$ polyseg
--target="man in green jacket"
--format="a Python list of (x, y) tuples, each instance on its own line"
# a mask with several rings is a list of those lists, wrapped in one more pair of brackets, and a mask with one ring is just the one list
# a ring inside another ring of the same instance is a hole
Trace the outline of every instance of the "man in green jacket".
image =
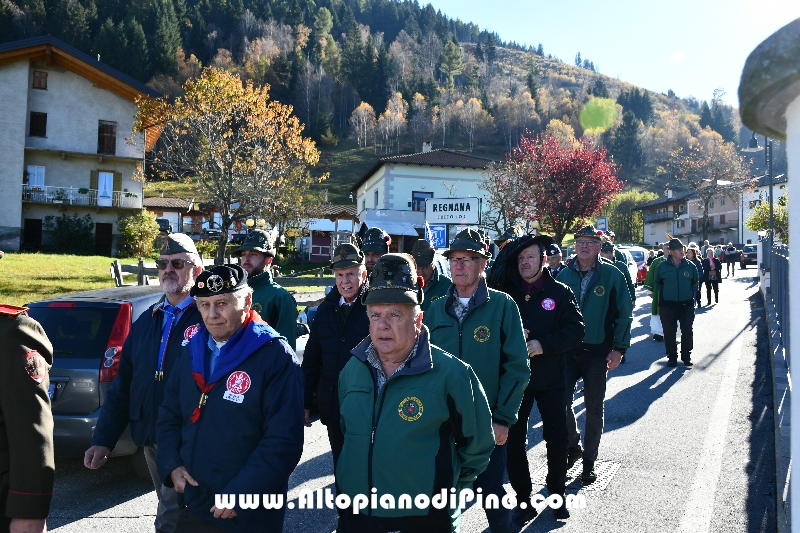
[(664, 330), (664, 339), (668, 360), (667, 366), (673, 367), (677, 366), (677, 343), (676, 339), (678, 323), (680, 323), (681, 335), (681, 359), (687, 368), (693, 366), (691, 359), (691, 352), (693, 348), (694, 296), (699, 284), (699, 275), (694, 264), (685, 258), (685, 249), (683, 244), (679, 239), (673, 238), (668, 243), (669, 255), (656, 267), (654, 275), (654, 286), (658, 288), (659, 294), (659, 308)]
[[(467, 229), (459, 233), (445, 254), (449, 261), (453, 285), (445, 296), (434, 301), (424, 319), (430, 331), (432, 342), (470, 365), (475, 371), (485, 391), (491, 409), (496, 446), (486, 470), (475, 481), (474, 486), (483, 490), (484, 497), (492, 493), (501, 499), (504, 495), (503, 474), (506, 462), (506, 443), (509, 427), (515, 423), (524, 392), (530, 376), (526, 342), (517, 305), (508, 294), (488, 288), (484, 276), (489, 253), (477, 231)], [(511, 509), (485, 509), (489, 525), (493, 533), (502, 533), (519, 530), (511, 518)]]
[(427, 312), (432, 302), (433, 301), (445, 295), (452, 284), (451, 280), (441, 273), (433, 261), (435, 255), (435, 251), (432, 247), (429, 242), (424, 239), (418, 239), (414, 245), (411, 254), (414, 259), (417, 269), (418, 274), (423, 278), (424, 284), (423, 289), (425, 298), (421, 306), (422, 312)]
[(248, 274), (248, 285), (253, 288), (252, 307), (266, 322), (287, 339), (291, 347), (295, 350), (297, 329), (297, 305), (292, 295), (273, 280), (270, 268), (276, 251), (272, 248), (268, 234), (262, 230), (257, 229), (250, 231), (243, 245), (234, 252), (240, 257), (240, 264)]
[(602, 243), (600, 256), (616, 266), (625, 277), (627, 286), (629, 291), (632, 302), (635, 306), (636, 293), (635, 295), (635, 286), (632, 280), (628, 266), (623, 255), (623, 261), (617, 260), (616, 257), (616, 253), (622, 253), (616, 249), (610, 240), (607, 240)]
[(643, 285), (646, 290), (650, 291), (650, 295), (652, 299), (651, 308), (651, 318), (650, 322), (651, 332), (654, 341), (663, 341), (663, 328), (659, 314), (658, 297), (658, 289), (654, 284), (654, 278), (655, 270), (660, 263), (665, 260), (668, 252), (667, 242), (661, 244), (664, 255), (655, 258), (649, 267), (647, 275)]
[[(585, 324), (585, 335), (581, 347), (566, 356), (566, 372), (567, 376), (565, 394), (567, 406), (568, 454), (568, 463), (570, 467), (583, 455), (583, 465), (582, 480), (586, 485), (596, 480), (594, 469), (603, 429), (607, 372), (617, 367), (630, 345), (633, 306), (624, 276), (617, 268), (599, 257), (602, 234), (592, 226), (586, 226), (573, 235), (577, 257), (558, 275), (557, 280), (570, 287), (578, 300)], [(586, 418), (583, 451), (580, 446), (580, 435), (572, 406), (576, 384), (583, 377)]]
[[(470, 367), (430, 342), (428, 330), (422, 323), (421, 303), (423, 295), (411, 257), (405, 254), (387, 254), (378, 260), (371, 275), (368, 292), (363, 298), (369, 320), (369, 336), (356, 347), (339, 377), (340, 426), (344, 436), (344, 444), (335, 471), (336, 483), (340, 493), (349, 496), (357, 513), (350, 510), (342, 514), (342, 532), (349, 533), (400, 531), (459, 531), (460, 511), (458, 493), (474, 481), (487, 466), (494, 444), (489, 406), (478, 378)], [(356, 496), (371, 498), (373, 488), (377, 490), (377, 507), (362, 501), (356, 509)], [(451, 489), (455, 489), (455, 505), (451, 505)]]

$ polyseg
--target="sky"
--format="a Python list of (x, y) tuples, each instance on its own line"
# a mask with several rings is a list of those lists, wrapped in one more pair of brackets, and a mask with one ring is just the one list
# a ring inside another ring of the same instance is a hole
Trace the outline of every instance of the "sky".
[(541, 42), (545, 52), (573, 65), (577, 53), (593, 62), (600, 73), (628, 82), (655, 92), (666, 93), (670, 88), (680, 97), (693, 96), (700, 100), (710, 100), (716, 88), (725, 90), (723, 101), (738, 108), (738, 88), (743, 66), (750, 53), (764, 40), (783, 26), (800, 17), (800, 0), (672, 0), (666, 3), (647, 0), (574, 0), (567, 2), (532, 0), (428, 0), (434, 7), (451, 17), (478, 24), (481, 29), (497, 32), (503, 40), (536, 46)]

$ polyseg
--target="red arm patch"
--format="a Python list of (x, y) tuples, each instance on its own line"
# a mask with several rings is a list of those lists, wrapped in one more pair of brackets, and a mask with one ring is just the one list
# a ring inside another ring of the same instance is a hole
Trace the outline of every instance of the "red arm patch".
[(47, 375), (48, 367), (47, 363), (43, 356), (40, 355), (38, 351), (33, 350), (25, 354), (24, 366), (27, 373), (36, 383), (42, 383)]

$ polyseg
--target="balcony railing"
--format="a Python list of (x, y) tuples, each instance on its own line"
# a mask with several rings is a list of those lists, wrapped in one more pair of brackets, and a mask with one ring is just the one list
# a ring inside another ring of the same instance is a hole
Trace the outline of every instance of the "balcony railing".
[(70, 187), (44, 186), (40, 187), (27, 185), (23, 185), (22, 200), (27, 202), (84, 206), (113, 207), (141, 209), (143, 200), (139, 194), (120, 191), (113, 191), (109, 193), (99, 194), (97, 189), (85, 189)]
[(674, 216), (672, 212), (667, 211), (653, 214), (644, 214), (644, 223), (651, 223), (655, 222), (672, 220)]

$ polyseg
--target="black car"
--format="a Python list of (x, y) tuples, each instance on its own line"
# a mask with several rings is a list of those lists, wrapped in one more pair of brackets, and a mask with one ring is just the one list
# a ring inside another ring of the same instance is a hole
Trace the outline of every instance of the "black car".
[[(159, 285), (149, 286), (130, 286), (81, 292), (55, 297), (27, 304), (28, 314), (42, 325), (54, 349), (53, 365), (50, 371), (50, 394), (54, 421), (55, 456), (82, 457), (89, 447), (106, 394), (117, 373), (122, 348), (133, 322), (163, 295)], [(150, 479), (142, 452), (137, 450), (127, 429), (110, 455), (115, 456), (134, 455), (134, 465), (138, 474), (146, 479)]]
[(740, 255), (740, 268), (745, 269), (747, 265), (757, 265), (757, 246), (759, 245), (753, 244), (744, 246)]
[(169, 220), (162, 218), (156, 218), (156, 223), (158, 224), (160, 232), (168, 235), (172, 233), (172, 226)]

